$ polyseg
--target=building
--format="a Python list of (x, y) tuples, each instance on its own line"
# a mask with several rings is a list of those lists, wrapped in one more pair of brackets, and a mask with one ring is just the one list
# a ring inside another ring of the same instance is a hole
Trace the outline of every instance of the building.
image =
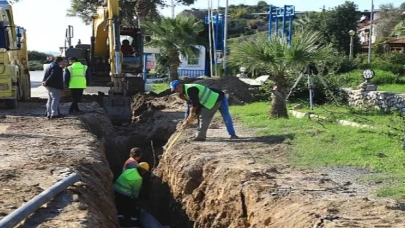
[(361, 17), (358, 24), (357, 29), (357, 35), (360, 39), (360, 42), (362, 46), (362, 51), (367, 53), (370, 40), (370, 36), (369, 36), (371, 25), (373, 22), (373, 26), (371, 40), (371, 44), (375, 43), (377, 35), (376, 32), (376, 24), (377, 26), (379, 19), (380, 21), (379, 14), (380, 10), (376, 9), (373, 14), (374, 19), (371, 23), (370, 18), (371, 14), (370, 11), (365, 11), (361, 12)]
[(180, 77), (185, 76), (192, 78), (203, 76), (207, 76), (206, 52), (206, 48), (203, 46), (196, 46), (200, 49), (200, 53), (198, 57), (189, 58), (186, 56), (181, 55), (180, 58), (181, 63), (179, 67), (179, 71), (178, 72)]

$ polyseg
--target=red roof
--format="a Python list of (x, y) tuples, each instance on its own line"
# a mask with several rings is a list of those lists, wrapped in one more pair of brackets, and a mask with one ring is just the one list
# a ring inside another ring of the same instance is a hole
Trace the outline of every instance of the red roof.
[(399, 39), (394, 39), (386, 41), (383, 43), (392, 44), (405, 44), (405, 38), (397, 38)]
[[(365, 21), (360, 23), (358, 23), (357, 28), (360, 29), (371, 25), (371, 21), (369, 20)], [(377, 24), (380, 19), (375, 19), (377, 20), (373, 20), (373, 24)]]

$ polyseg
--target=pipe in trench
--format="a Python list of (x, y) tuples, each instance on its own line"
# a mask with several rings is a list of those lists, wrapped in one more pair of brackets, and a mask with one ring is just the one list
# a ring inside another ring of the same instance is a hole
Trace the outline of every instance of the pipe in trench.
[(60, 181), (55, 184), (32, 199), (22, 206), (5, 217), (0, 221), (0, 228), (12, 228), (38, 209), (44, 204), (53, 198), (68, 187), (76, 182), (80, 180), (80, 175), (74, 173)]

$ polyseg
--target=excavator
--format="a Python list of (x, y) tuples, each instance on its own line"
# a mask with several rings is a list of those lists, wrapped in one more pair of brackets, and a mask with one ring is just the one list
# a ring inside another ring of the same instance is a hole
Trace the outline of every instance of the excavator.
[[(143, 68), (143, 43), (144, 37), (141, 30), (138, 26), (121, 26), (119, 14), (119, 0), (106, 0), (104, 5), (98, 8), (96, 13), (92, 17), (92, 35), (90, 45), (80, 44), (67, 48), (65, 54), (66, 58), (73, 57), (77, 58), (83, 63), (88, 65), (92, 75), (92, 86), (103, 86), (107, 84), (110, 88), (108, 92), (108, 96), (103, 98), (103, 107), (112, 121), (116, 123), (122, 123), (130, 121), (132, 116), (131, 107), (131, 97), (137, 93), (144, 92), (145, 88), (145, 82), (142, 76)], [(70, 40), (73, 35), (73, 29), (68, 28), (66, 34), (66, 40)]]
[(14, 20), (12, 6), (8, 1), (0, 1), (0, 15), (1, 13), (0, 22), (0, 100), (5, 100), (6, 108), (15, 109), (19, 100), (26, 100), (30, 99), (31, 93), (30, 77), (28, 65), (28, 61), (27, 38), (25, 29), (14, 24)]

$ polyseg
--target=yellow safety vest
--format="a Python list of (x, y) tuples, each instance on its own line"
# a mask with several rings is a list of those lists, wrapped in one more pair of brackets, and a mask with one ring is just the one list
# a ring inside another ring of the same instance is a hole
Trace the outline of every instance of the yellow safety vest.
[(125, 170), (121, 175), (120, 175), (116, 181), (113, 186), (115, 191), (123, 195), (125, 195), (131, 197), (137, 198), (139, 197), (139, 193), (141, 189), (142, 185), (142, 178), (138, 172), (137, 168), (133, 168)]
[(68, 69), (70, 73), (69, 89), (85, 89), (86, 87), (86, 77), (87, 66), (80, 63), (80, 62), (76, 62), (69, 66)]
[(185, 94), (189, 100), (188, 90), (189, 88), (194, 87), (198, 88), (199, 92), (198, 94), (199, 100), (201, 105), (208, 109), (212, 109), (216, 103), (219, 96), (219, 94), (206, 87), (202, 85), (196, 84), (184, 84), (185, 90)]

